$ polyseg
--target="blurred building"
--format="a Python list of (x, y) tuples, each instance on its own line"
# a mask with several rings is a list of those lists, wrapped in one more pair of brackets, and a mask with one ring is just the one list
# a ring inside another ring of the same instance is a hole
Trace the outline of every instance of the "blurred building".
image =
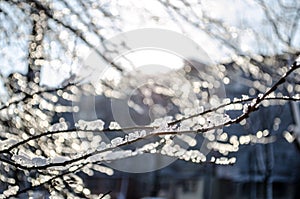
[[(240, 199), (245, 198), (264, 198), (285, 199), (300, 198), (300, 152), (296, 142), (287, 139), (284, 133), (290, 129), (295, 122), (292, 107), (290, 102), (283, 105), (275, 105), (265, 104), (262, 106), (248, 118), (246, 125), (232, 125), (223, 129), (229, 136), (234, 135), (240, 136), (251, 134), (255, 135), (259, 131), (268, 130), (267, 137), (274, 137), (273, 141), (269, 143), (263, 143), (251, 144), (240, 146), (239, 151), (233, 154), (237, 159), (236, 164), (232, 165), (223, 166), (212, 164), (196, 164), (178, 160), (163, 169), (153, 172), (137, 174), (116, 171), (113, 176), (97, 173), (93, 177), (87, 176), (85, 179), (86, 183), (91, 189), (93, 193), (103, 193), (111, 191), (110, 195), (114, 198), (122, 199), (124, 198), (137, 199), (145, 197), (153, 196), (170, 199), (193, 199), (206, 198), (218, 199), (235, 198)], [(241, 69), (234, 62), (223, 64), (226, 68), (228, 77), (230, 77), (230, 83), (225, 85), (226, 93), (227, 97), (231, 99), (245, 95), (250, 95), (249, 90), (254, 88), (249, 87), (246, 80), (251, 81), (256, 81), (255, 77), (252, 76)], [(113, 114), (111, 108), (111, 100), (103, 96), (97, 96), (95, 99), (97, 117), (109, 122), (114, 120)], [(141, 121), (141, 124), (146, 121), (151, 121), (151, 116), (138, 113), (131, 108), (130, 111), (131, 116)], [(161, 107), (170, 106), (171, 101), (166, 104), (166, 97), (162, 94), (156, 96), (152, 96)], [(279, 67), (285, 61), (283, 57), (276, 57), (278, 61), (274, 67)], [(174, 109), (170, 110), (169, 114), (175, 114), (179, 109), (173, 104)], [(90, 103), (88, 98), (83, 102), (86, 106), (87, 111)], [(140, 106), (149, 112), (149, 107), (140, 102)], [(188, 75), (195, 75), (199, 68), (195, 72), (192, 67)], [(238, 113), (232, 111), (227, 113), (234, 118)], [(256, 96), (260, 90), (252, 90), (252, 96)], [(200, 66), (200, 70), (206, 70), (204, 64)], [(262, 65), (271, 65), (262, 61)], [(286, 93), (285, 89), (281, 89), (281, 92)], [(279, 78), (275, 74), (274, 79)], [(269, 60), (266, 57), (262, 60)], [(70, 121), (74, 119), (69, 117)]]

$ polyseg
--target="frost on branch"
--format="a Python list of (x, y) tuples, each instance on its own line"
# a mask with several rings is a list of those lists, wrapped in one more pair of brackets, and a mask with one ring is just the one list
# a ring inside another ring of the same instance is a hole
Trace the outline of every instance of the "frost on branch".
[(13, 155), (12, 160), (13, 160), (17, 163), (21, 165), (28, 166), (28, 167), (37, 166), (43, 166), (49, 163), (49, 160), (41, 156), (31, 157), (29, 155), (22, 153), (18, 155)]
[(33, 160), (31, 160), (33, 165), (36, 166), (43, 166), (49, 163), (49, 160), (45, 158), (40, 156), (41, 157), (35, 157), (31, 159)]
[[(90, 190), (86, 189), (77, 172), (84, 171), (89, 175), (93, 174), (92, 170), (112, 174), (112, 170), (102, 166), (103, 162), (112, 161), (145, 153), (158, 153), (179, 158), (187, 161), (200, 162), (207, 161), (205, 155), (199, 149), (201, 139), (207, 141), (205, 147), (225, 156), (238, 151), (242, 145), (257, 143), (269, 143), (276, 140), (272, 135), (268, 136), (265, 130), (246, 135), (230, 135), (214, 127), (222, 128), (224, 123), (230, 123), (231, 118), (225, 114), (225, 110), (248, 113), (250, 98), (255, 98), (273, 85), (277, 78), (289, 71), (287, 64), (294, 55), (287, 54), (284, 59), (258, 55), (249, 55), (246, 51), (241, 55), (232, 54), (231, 63), (218, 63), (216, 70), (192, 60), (181, 69), (161, 75), (150, 77), (145, 83), (143, 75), (127, 75), (135, 70), (117, 65), (110, 70), (111, 76), (99, 83), (99, 87), (94, 87), (84, 80), (77, 86), (73, 80), (78, 79), (74, 73), (79, 74), (77, 64), (85, 57), (86, 48), (96, 48), (110, 32), (122, 30), (114, 25), (122, 24), (122, 16), (114, 18), (98, 8), (102, 6), (95, 1), (92, 6), (82, 0), (77, 2), (75, 11), (70, 4), (57, 1), (12, 1), (8, 3), (0, 0), (0, 8), (5, 7), (0, 14), (7, 23), (0, 23), (1, 28), (4, 32), (3, 46), (9, 48), (16, 42), (27, 43), (22, 50), (27, 56), (22, 56), (19, 61), (28, 65), (28, 74), (12, 73), (9, 77), (1, 76), (1, 80), (5, 81), (6, 96), (1, 98), (0, 125), (0, 148), (1, 158), (6, 158), (1, 164), (1, 179), (4, 184), (9, 184), (3, 194), (8, 197), (18, 191), (18, 187), (27, 188), (40, 185), (37, 189), (47, 189), (52, 198), (92, 198)], [(130, 108), (140, 114), (148, 113), (143, 107), (151, 109), (151, 120), (158, 118), (144, 130), (134, 129), (123, 132), (117, 122), (110, 122), (109, 129), (105, 129), (103, 120), (88, 121), (80, 120), (76, 123), (77, 131), (70, 126), (60, 118), (66, 113), (72, 114), (79, 111), (79, 107), (70, 105), (78, 99), (76, 94), (100, 94), (105, 98), (122, 100), (123, 91), (131, 87), (139, 94), (127, 101)], [(237, 97), (236, 101), (220, 110), (208, 111), (222, 104), (222, 96), (218, 96), (218, 88), (222, 87), (222, 80), (230, 89), (234, 89), (230, 75), (241, 75), (237, 85), (237, 90), (246, 84), (250, 91), (244, 90), (242, 96), (231, 96), (223, 103), (230, 103), (230, 99)], [(44, 87), (40, 69), (50, 68), (58, 67), (71, 76), (65, 81), (61, 80), (61, 84), (53, 88)], [(300, 86), (294, 83), (298, 83), (299, 71), (294, 77), (290, 76), (283, 88), (267, 97), (297, 96), (299, 101)], [(225, 26), (225, 31), (241, 33), (245, 31), (235, 27), (226, 28), (226, 24), (218, 24), (218, 20), (211, 20), (206, 15), (208, 21), (203, 28), (212, 33)], [(190, 22), (195, 21), (193, 12), (185, 12), (190, 4), (184, 4), (182, 8), (174, 9), (175, 14)], [(236, 41), (236, 38), (226, 38), (231, 35), (230, 34), (216, 34), (225, 47), (232, 47), (227, 42)], [(230, 164), (235, 162), (235, 158), (215, 157), (210, 161), (219, 164)], [(22, 24), (20, 41), (8, 33), (16, 33), (14, 24)], [(114, 47), (101, 46), (100, 54), (109, 57)], [(26, 180), (12, 181), (10, 175), (26, 178)], [(13, 51), (7, 50), (2, 58), (10, 58)], [(20, 172), (18, 166), (31, 167), (31, 171), (24, 170)], [(267, 107), (273, 103), (266, 99), (262, 105)], [(25, 197), (38, 198), (29, 191)], [(98, 18), (103, 19), (102, 13), (105, 19), (99, 28)], [(292, 68), (299, 68), (299, 58)], [(168, 1), (160, 1), (167, 4), (166, 8), (173, 5)], [(286, 133), (288, 140), (296, 139), (291, 135)], [(45, 182), (58, 174), (58, 179)], [(82, 13), (83, 19), (77, 14), (76, 8)], [(43, 170), (34, 170), (39, 166), (45, 166)], [(12, 11), (13, 15), (5, 15), (6, 11)], [(104, 136), (109, 133), (109, 139), (104, 141)], [(233, 50), (240, 47), (233, 43)], [(27, 42), (22, 42), (24, 38), (30, 38)], [(247, 118), (240, 123), (247, 124)], [(127, 144), (133, 150), (126, 150)], [(29, 174), (36, 179), (28, 179)], [(60, 165), (52, 168), (51, 164)], [(281, 38), (292, 38), (285, 35)], [(20, 57), (16, 52), (16, 60)], [(199, 25), (197, 22), (189, 25)], [(281, 62), (279, 67), (275, 62)], [(124, 145), (124, 151), (119, 150)], [(75, 85), (68, 85), (71, 81)], [(118, 77), (116, 82), (113, 76)], [(208, 128), (214, 129), (206, 132)], [(278, 104), (283, 105), (283, 100)]]
[(97, 151), (102, 151), (106, 149), (108, 147), (109, 147), (105, 142), (101, 142), (97, 148)]
[(51, 131), (64, 131), (68, 129), (68, 126), (66, 122), (59, 122), (61, 123), (56, 123), (50, 126), (49, 129)]
[(115, 160), (121, 159), (134, 156), (138, 154), (137, 153), (132, 151), (132, 150), (119, 150), (114, 151), (107, 151), (103, 152), (93, 155), (86, 160), (86, 162), (109, 162)]
[(173, 117), (171, 116), (165, 116), (167, 117), (155, 119), (151, 124), (150, 126), (157, 127), (159, 128), (156, 130), (163, 130), (161, 131), (168, 130), (169, 126), (168, 123), (172, 121)]
[(9, 188), (8, 189), (4, 191), (2, 197), (0, 194), (0, 198), (7, 198), (14, 195), (14, 193), (15, 195), (20, 188), (18, 187), (20, 186), (9, 186)]
[(192, 147), (196, 146), (197, 142), (197, 140), (189, 135), (181, 134), (182, 135), (177, 135), (177, 139), (178, 138), (182, 140), (188, 144), (188, 145)]
[(12, 138), (7, 139), (2, 141), (0, 141), (0, 151), (8, 148), (13, 145), (17, 143), (18, 141)]
[(111, 145), (114, 147), (119, 145), (122, 144), (124, 139), (122, 137), (118, 137), (111, 140)]
[(31, 158), (26, 154), (23, 154), (19, 155), (13, 155), (12, 160), (19, 164), (23, 165), (32, 166), (33, 166), (33, 164)]
[(91, 167), (94, 169), (94, 170), (99, 172), (102, 173), (106, 174), (110, 176), (113, 175), (114, 172), (113, 169), (112, 169), (108, 167), (103, 166), (95, 164)]
[(66, 161), (70, 160), (70, 158), (63, 156), (54, 156), (56, 157), (52, 157), (49, 161), (49, 162), (54, 163), (62, 163)]
[(128, 136), (126, 136), (127, 139), (126, 140), (130, 142), (135, 140), (139, 138), (140, 138), (140, 134), (139, 131), (134, 131), (136, 132), (129, 133)]
[(212, 161), (213, 162), (215, 162), (215, 164), (225, 165), (232, 164), (236, 163), (236, 158), (234, 157), (230, 158), (224, 157), (216, 158), (216, 160), (213, 156)]
[(110, 121), (109, 129), (114, 130), (116, 130), (121, 129), (120, 125), (116, 122), (112, 121), (111, 123)]
[(298, 56), (294, 63), (292, 67), (296, 67), (296, 68), (300, 67), (300, 56)]
[(100, 130), (100, 131), (104, 129), (104, 124), (105, 124), (102, 120), (98, 119), (98, 120), (91, 121), (79, 120), (75, 125), (75, 127), (79, 128), (81, 130)]
[(177, 157), (180, 159), (187, 161), (191, 161), (196, 163), (205, 162), (206, 160), (206, 156), (198, 150), (187, 150), (178, 145), (166, 145), (162, 147), (161, 154), (173, 157)]

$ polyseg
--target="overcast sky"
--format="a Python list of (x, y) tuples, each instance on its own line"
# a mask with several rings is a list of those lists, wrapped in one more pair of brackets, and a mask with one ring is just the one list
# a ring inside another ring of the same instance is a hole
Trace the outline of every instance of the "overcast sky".
[[(231, 56), (234, 52), (216, 42), (202, 31), (185, 22), (173, 13), (166, 10), (162, 4), (157, 1), (141, 0), (130, 0), (124, 1), (106, 0), (102, 2), (102, 6), (118, 19), (114, 25), (119, 31), (114, 31), (108, 28), (102, 32), (102, 35), (108, 39), (120, 33), (141, 28), (161, 28), (175, 31), (184, 35), (190, 38), (199, 44), (206, 52), (212, 60), (216, 62), (221, 61)], [(216, 19), (222, 19), (232, 30), (232, 38), (236, 38), (234, 42), (237, 42), (240, 46), (241, 52), (246, 52), (257, 53), (261, 52), (272, 53), (277, 53), (282, 51), (282, 47), (279, 43), (275, 47), (271, 47), (263, 43), (259, 43), (255, 37), (253, 30), (264, 36), (269, 40), (274, 42), (274, 35), (272, 35), (272, 29), (270, 25), (266, 25), (264, 20), (265, 16), (262, 10), (254, 0), (202, 0), (200, 5), (194, 0), (188, 0), (196, 14), (200, 16), (203, 8), (208, 15)], [(27, 39), (15, 39), (10, 45), (1, 46), (1, 51), (0, 60), (2, 65), (1, 70), (1, 74), (7, 75), (14, 71), (24, 72), (27, 67), (27, 63), (18, 59), (21, 57), (26, 58)], [(69, 72), (73, 68), (67, 63), (57, 63), (55, 68), (55, 63), (49, 64), (42, 68), (42, 83), (51, 86), (56, 86), (61, 82), (64, 77), (68, 76)], [(90, 52), (88, 47), (79, 45), (79, 49), (81, 57), (87, 57)], [(175, 7), (176, 5), (180, 10), (183, 6), (181, 1), (171, 1)], [(25, 33), (30, 32), (25, 25), (21, 30)], [(144, 56), (139, 54), (139, 59), (147, 59), (147, 55)], [(270, 1), (274, 9), (280, 9), (279, 7)], [(5, 26), (10, 27), (9, 22), (2, 22)], [(241, 28), (243, 31), (235, 31), (235, 27)], [(94, 42), (98, 41), (91, 36), (90, 39)], [(14, 34), (12, 34), (10, 39), (14, 40)], [(299, 43), (299, 38), (296, 39), (295, 43)], [(60, 8), (60, 3), (55, 7)], [(61, 32), (61, 36), (66, 33)], [(55, 46), (54, 42), (50, 44)], [(288, 3), (290, 1), (283, 1)]]

